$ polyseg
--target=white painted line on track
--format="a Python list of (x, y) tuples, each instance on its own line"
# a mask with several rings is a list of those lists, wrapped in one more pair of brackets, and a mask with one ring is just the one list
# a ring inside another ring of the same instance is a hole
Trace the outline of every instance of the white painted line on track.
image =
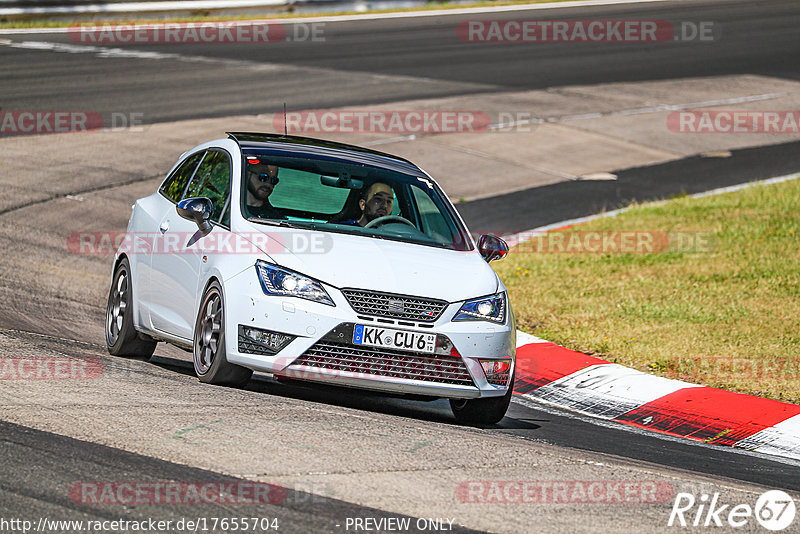
[(670, 0), (580, 0), (574, 1), (495, 6), (484, 6), (463, 8), (385, 13), (373, 13), (349, 15), (329, 15), (306, 17), (291, 20), (291, 22), (347, 22), (363, 20), (371, 20), (430, 17), (452, 15), (463, 15), (487, 13), (495, 13), (560, 9), (584, 7), (607, 6), (630, 4), (664, 2)]
[(416, 139), (416, 134), (410, 134), (408, 135), (400, 136), (387, 139), (382, 139), (370, 141), (363, 143), (364, 146), (376, 146), (398, 142), (407, 141)]
[(693, 108), (708, 107), (755, 102), (777, 98), (793, 94), (790, 92), (781, 92), (779, 93), (770, 93), (753, 95), (749, 95), (724, 99), (719, 99), (670, 105), (666, 104), (655, 106), (640, 108), (636, 108), (610, 112), (609, 115), (627, 115), (642, 114), (666, 111), (678, 111)]
[(167, 59), (188, 62), (196, 62), (226, 64), (232, 66), (240, 66), (262, 70), (274, 70), (280, 68), (280, 65), (245, 60), (225, 59), (201, 56), (193, 56), (180, 54), (108, 47), (39, 41), (22, 41), (18, 42), (6, 40), (1, 40), (0, 44), (11, 48), (48, 51), (75, 54), (87, 53), (94, 54), (101, 58), (123, 58), (161, 60)]
[(763, 180), (719, 188), (712, 190), (689, 195), (690, 198), (701, 198), (709, 196), (742, 190), (756, 186), (763, 186), (786, 182), (789, 181), (800, 178), (800, 174), (792, 174)]
[[(106, 47), (93, 45), (84, 45), (43, 41), (14, 41), (6, 39), (0, 39), (0, 46), (7, 46), (13, 48), (76, 54), (86, 53), (93, 54), (100, 58), (117, 58), (159, 60), (171, 60), (190, 63), (200, 63), (221, 65), (242, 68), (255, 71), (276, 71), (310, 73), (325, 73), (337, 75), (343, 75), (342, 71), (320, 67), (296, 66), (265, 62), (237, 59), (150, 51), (127, 48)], [(431, 84), (441, 84), (441, 80), (423, 77), (417, 77), (405, 75), (381, 74), (366, 72), (345, 75), (363, 77), (366, 82), (405, 82)], [(477, 84), (472, 84), (477, 90), (496, 90), (496, 86)]]
[[(352, 22), (369, 20), (412, 18), (489, 13), (495, 13), (587, 7), (664, 2), (669, 0), (581, 0), (575, 1), (529, 4), (524, 4), (505, 6), (487, 6), (450, 9), (385, 13), (372, 13), (348, 15), (334, 15), (314, 16), (286, 19), (255, 19), (244, 22), (250, 24), (268, 22), (280, 22), (286, 24), (321, 22)], [(32, 28), (4, 29), (0, 30), (0, 34), (68, 33), (69, 28)], [(6, 10), (26, 8), (4, 8), (0, 10), (0, 15), (13, 15), (26, 14), (22, 12), (11, 12)], [(226, 0), (214, 0), (220, 8), (232, 7)], [(104, 8), (121, 4), (102, 4), (97, 6)], [(41, 8), (27, 8), (28, 9), (43, 9)]]

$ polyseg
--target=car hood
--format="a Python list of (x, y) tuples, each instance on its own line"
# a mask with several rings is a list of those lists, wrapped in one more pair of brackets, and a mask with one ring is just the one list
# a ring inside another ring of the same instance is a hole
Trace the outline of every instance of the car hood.
[(357, 288), (441, 299), (454, 302), (497, 292), (500, 284), (495, 272), (476, 251), (455, 251), (396, 241), (337, 233), (273, 227), (248, 222), (248, 231), (265, 233), (268, 239), (256, 244), (274, 263), (314, 278), (338, 288)]

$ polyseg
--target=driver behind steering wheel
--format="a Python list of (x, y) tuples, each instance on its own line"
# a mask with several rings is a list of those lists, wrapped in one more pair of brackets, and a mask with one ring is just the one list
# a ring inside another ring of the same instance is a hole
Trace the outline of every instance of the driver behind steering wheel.
[(366, 192), (359, 201), (359, 206), (362, 212), (362, 216), (357, 221), (359, 225), (364, 226), (376, 218), (391, 215), (393, 207), (393, 191), (389, 185), (381, 182), (374, 182), (366, 191)]
[(372, 221), (380, 217), (388, 216), (392, 213), (394, 196), (392, 188), (388, 185), (382, 182), (375, 182), (367, 188), (359, 200), (359, 204), (362, 214), (359, 219), (348, 221), (344, 221), (340, 224), (347, 224), (358, 225), (363, 227)]

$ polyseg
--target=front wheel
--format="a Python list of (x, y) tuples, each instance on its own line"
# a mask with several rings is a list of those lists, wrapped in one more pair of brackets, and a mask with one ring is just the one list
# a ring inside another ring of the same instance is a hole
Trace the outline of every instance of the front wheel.
[(140, 338), (134, 327), (132, 303), (133, 298), (132, 281), (130, 265), (127, 258), (123, 258), (115, 270), (107, 302), (106, 325), (105, 331), (108, 353), (117, 356), (149, 358), (155, 350), (157, 342)]
[(508, 392), (503, 396), (499, 397), (472, 399), (451, 399), (450, 402), (451, 409), (457, 421), (462, 424), (483, 426), (494, 424), (502, 420), (508, 409), (513, 392), (514, 378), (512, 377), (509, 386)]
[(229, 363), (226, 358), (225, 351), (225, 324), (224, 305), (221, 286), (215, 280), (205, 292), (197, 317), (194, 331), (193, 354), (195, 372), (201, 382), (218, 385), (241, 386), (247, 383), (252, 374), (252, 370)]

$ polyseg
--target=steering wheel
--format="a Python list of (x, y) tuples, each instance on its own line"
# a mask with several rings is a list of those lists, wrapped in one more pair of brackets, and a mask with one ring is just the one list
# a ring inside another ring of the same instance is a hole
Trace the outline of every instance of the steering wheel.
[(400, 216), (390, 215), (379, 217), (369, 222), (364, 228), (371, 228), (394, 222), (404, 223), (416, 229), (416, 226), (410, 221)]

